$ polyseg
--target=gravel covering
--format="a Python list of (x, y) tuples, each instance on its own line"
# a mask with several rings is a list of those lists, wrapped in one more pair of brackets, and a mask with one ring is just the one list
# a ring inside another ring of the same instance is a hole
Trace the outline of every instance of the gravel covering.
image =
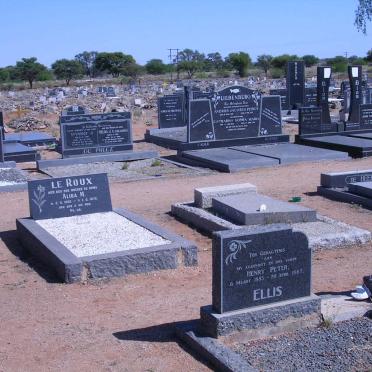
[(328, 328), (322, 327), (315, 329), (300, 330), (290, 334), (270, 339), (235, 345), (233, 349), (256, 368), (260, 370), (271, 371), (370, 371), (372, 367), (372, 320), (365, 318), (337, 323)]
[(78, 257), (91, 256), (101, 254), (124, 251), (134, 249), (156, 246), (170, 243), (171, 242), (157, 235), (124, 217), (114, 212), (107, 212), (105, 213), (99, 213), (53, 219), (37, 220), (36, 222), (49, 233), (59, 241), (75, 255)]
[(27, 178), (25, 174), (20, 170), (16, 168), (0, 168), (0, 186), (5, 186), (18, 184), (27, 182)]

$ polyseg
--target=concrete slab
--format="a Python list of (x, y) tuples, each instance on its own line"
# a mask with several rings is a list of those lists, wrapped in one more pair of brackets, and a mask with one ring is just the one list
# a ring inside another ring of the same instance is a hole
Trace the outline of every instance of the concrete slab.
[[(243, 225), (260, 225), (278, 223), (286, 223), (307, 222), (316, 221), (316, 211), (297, 204), (289, 203), (274, 199), (267, 196), (256, 194), (247, 194), (243, 195), (233, 195), (231, 196), (212, 198), (212, 206), (214, 210), (236, 223)], [(266, 211), (260, 212), (260, 206), (266, 205)]]
[(349, 137), (352, 137), (368, 139), (372, 139), (372, 134), (371, 132), (368, 132), (364, 133), (355, 133), (346, 135)]
[(218, 186), (199, 188), (194, 189), (194, 198), (196, 206), (202, 208), (208, 208), (212, 207), (212, 198), (225, 196), (232, 195), (240, 195), (248, 193), (252, 193), (256, 194), (257, 190), (256, 186), (249, 183), (242, 184), (238, 184)]
[(36, 161), (38, 156), (36, 151), (29, 147), (15, 142), (4, 142), (3, 145), (4, 152), (4, 156), (6, 161), (24, 162), (31, 161)]
[(265, 156), (279, 160), (280, 164), (289, 164), (299, 162), (313, 161), (330, 160), (345, 160), (349, 158), (348, 153), (344, 152), (325, 149), (295, 144), (284, 143), (282, 144), (275, 144), (255, 146), (244, 146), (230, 147), (232, 149), (258, 155)]
[(349, 192), (362, 196), (363, 196), (372, 200), (372, 182), (361, 182), (357, 183), (349, 184), (348, 187)]
[(46, 133), (40, 132), (28, 132), (24, 133), (13, 133), (5, 134), (5, 141), (18, 142), (26, 146), (46, 146), (56, 144), (57, 141), (56, 138)]
[(344, 172), (339, 172), (321, 173), (321, 186), (329, 188), (345, 188), (349, 183), (365, 182), (372, 181), (372, 169), (368, 169), (364, 170), (359, 170)]
[(247, 169), (279, 165), (279, 161), (275, 159), (270, 158), (229, 149), (230, 148), (220, 148), (216, 149), (198, 150), (188, 151), (184, 151), (179, 158), (181, 162), (183, 158), (187, 160), (193, 160), (197, 165), (225, 172), (232, 172)]

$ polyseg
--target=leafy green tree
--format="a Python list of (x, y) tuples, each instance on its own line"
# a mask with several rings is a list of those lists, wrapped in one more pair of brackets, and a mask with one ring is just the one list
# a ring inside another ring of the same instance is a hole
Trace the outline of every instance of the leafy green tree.
[(264, 55), (260, 55), (257, 57), (257, 61), (256, 65), (263, 70), (266, 76), (271, 66), (271, 63), (273, 58), (271, 55), (267, 55), (263, 54)]
[(364, 58), (353, 55), (348, 58), (348, 63), (354, 65), (363, 65), (367, 64), (367, 62)]
[(347, 70), (348, 60), (343, 56), (335, 56), (334, 58), (330, 58), (326, 60), (327, 64), (331, 66), (333, 71), (336, 72), (344, 72)]
[(145, 68), (135, 63), (131, 63), (126, 65), (121, 69), (121, 75), (129, 77), (134, 79), (138, 77), (140, 75), (146, 72)]
[(167, 69), (167, 67), (163, 62), (161, 59), (152, 59), (146, 63), (145, 68), (148, 74), (158, 75), (166, 73)]
[(294, 61), (299, 60), (299, 57), (297, 55), (293, 55), (283, 54), (284, 55), (280, 55), (273, 58), (271, 63), (273, 67), (278, 68), (284, 70), (288, 61)]
[(10, 76), (9, 71), (5, 68), (0, 68), (0, 82), (5, 82), (10, 80)]
[(55, 78), (51, 70), (48, 69), (44, 69), (46, 70), (41, 71), (37, 76), (36, 80), (39, 81), (50, 81), (55, 79)]
[(251, 65), (251, 59), (248, 53), (240, 52), (238, 53), (230, 53), (227, 58), (227, 62), (237, 71), (240, 77), (248, 76), (247, 75), (249, 66)]
[(178, 53), (178, 60), (177, 67), (178, 71), (183, 71), (187, 72), (189, 80), (191, 79), (197, 71), (203, 70), (205, 57), (204, 54), (200, 53), (197, 50), (185, 49)]
[(372, 49), (371, 49), (367, 52), (367, 56), (365, 58), (366, 61), (370, 63), (372, 62)]
[(222, 57), (220, 53), (219, 52), (215, 52), (213, 53), (209, 53), (205, 59), (204, 63), (204, 67), (205, 71), (216, 71), (220, 70), (224, 68), (224, 62)]
[(66, 81), (66, 85), (68, 86), (71, 80), (74, 79), (81, 77), (84, 73), (84, 68), (82, 64), (76, 60), (73, 60), (62, 59), (55, 61), (52, 65), (52, 69), (57, 79), (62, 79)]
[(121, 52), (116, 52), (110, 53), (106, 52), (102, 52), (97, 55), (95, 62), (95, 67), (98, 71), (110, 73), (113, 77), (117, 77), (121, 74), (132, 65), (136, 64), (135, 59), (131, 55), (127, 55)]
[(372, 0), (358, 0), (358, 6), (355, 12), (355, 18), (354, 25), (356, 26), (358, 31), (362, 31), (362, 33), (366, 34), (367, 32), (367, 23), (372, 20)]
[(86, 75), (92, 78), (95, 76), (95, 63), (98, 52), (94, 51), (88, 52), (89, 51), (85, 51), (81, 53), (80, 53), (75, 56), (75, 59), (82, 64), (84, 68), (85, 74)]
[(30, 89), (32, 89), (33, 83), (37, 78), (38, 75), (47, 69), (46, 66), (43, 65), (38, 62), (36, 57), (33, 57), (29, 58), (22, 58), (22, 61), (18, 61), (16, 64), (16, 68), (17, 72), (18, 73), (20, 78), (29, 82)]
[(313, 55), (304, 55), (302, 58), (302, 59), (305, 63), (306, 68), (307, 67), (310, 67), (315, 65), (319, 62), (319, 58)]

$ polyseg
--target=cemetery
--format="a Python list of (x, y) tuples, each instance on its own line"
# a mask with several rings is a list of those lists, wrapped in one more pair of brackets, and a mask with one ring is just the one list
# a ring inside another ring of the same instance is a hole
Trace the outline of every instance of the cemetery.
[[(348, 28), (339, 8), (348, 9), (349, 5), (310, 4), (264, 3), (199, 4), (187, 17), (176, 1), (170, 8), (158, 2), (146, 4), (93, 3), (88, 7), (66, 1), (57, 13), (57, 4), (15, 6), (10, 17), (4, 4), (4, 36), (11, 29), (8, 19), (16, 20), (17, 32), (3, 38), (3, 46), (13, 45), (0, 59), (0, 371), (231, 371), (371, 371), (372, 359), (372, 50), (360, 58), (361, 43), (368, 41), (367, 28), (372, 12), (370, 1), (356, 0), (355, 27), (364, 39)], [(51, 65), (45, 66), (34, 57), (17, 58), (26, 44)], [(33, 23), (27, 32), (21, 25), (26, 8)], [(136, 50), (138, 60), (118, 49)], [(70, 57), (82, 45), (92, 48)], [(214, 42), (228, 55), (212, 51)], [(59, 17), (74, 8), (74, 17)], [(180, 48), (186, 41), (198, 49)]]

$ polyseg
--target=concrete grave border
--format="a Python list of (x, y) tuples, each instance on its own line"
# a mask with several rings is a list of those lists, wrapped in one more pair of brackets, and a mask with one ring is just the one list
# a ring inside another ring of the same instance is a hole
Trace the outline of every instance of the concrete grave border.
[(22, 218), (16, 220), (18, 238), (24, 248), (54, 270), (59, 278), (66, 283), (80, 282), (89, 279), (95, 279), (125, 276), (131, 274), (136, 274), (165, 269), (175, 269), (181, 265), (188, 266), (197, 266), (197, 248), (195, 244), (148, 221), (140, 216), (122, 208), (117, 208), (112, 210), (122, 216), (171, 242), (168, 244), (97, 255), (93, 256), (79, 257), (75, 255), (31, 218)]

